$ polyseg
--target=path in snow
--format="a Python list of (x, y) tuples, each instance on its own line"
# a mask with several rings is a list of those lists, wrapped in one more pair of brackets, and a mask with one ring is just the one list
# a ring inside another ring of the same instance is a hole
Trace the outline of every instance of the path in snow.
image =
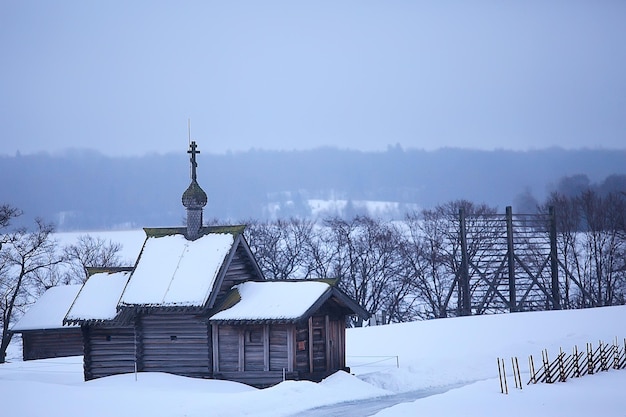
[(400, 403), (409, 402), (434, 395), (441, 394), (455, 388), (461, 387), (472, 382), (466, 382), (457, 384), (439, 387), (434, 387), (415, 391), (411, 391), (387, 396), (361, 400), (350, 401), (313, 408), (308, 410), (299, 412), (291, 417), (326, 417), (330, 416), (337, 417), (359, 417), (370, 416), (384, 409)]

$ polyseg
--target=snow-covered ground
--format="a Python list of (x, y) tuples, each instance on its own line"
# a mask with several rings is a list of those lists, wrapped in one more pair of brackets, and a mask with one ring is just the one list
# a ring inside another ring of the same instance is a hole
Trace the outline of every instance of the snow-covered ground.
[[(16, 342), (9, 353), (14, 362), (0, 365), (0, 394), (3, 416), (36, 416), (91, 417), (116, 415), (149, 416), (281, 416), (296, 415), (303, 410), (328, 404), (365, 399), (401, 392), (458, 384), (464, 385), (441, 394), (394, 406), (379, 412), (376, 416), (527, 416), (531, 415), (580, 416), (626, 416), (626, 370), (611, 370), (561, 383), (528, 385), (527, 355), (534, 355), (537, 364), (544, 348), (554, 357), (560, 348), (568, 352), (577, 344), (582, 351), (588, 341), (596, 346), (600, 340), (610, 344), (617, 336), (622, 344), (626, 333), (626, 306), (582, 310), (509, 314), (436, 320), (348, 330), (347, 347), (348, 360), (354, 374), (338, 373), (319, 383), (287, 381), (267, 389), (260, 390), (232, 382), (194, 379), (157, 373), (126, 374), (83, 383), (81, 357), (24, 362), (19, 361), (19, 346)], [(513, 376), (509, 377), (509, 395), (501, 395), (496, 358), (504, 358), (508, 364), (512, 356), (518, 357), (524, 383), (523, 390), (514, 389)], [(355, 410), (353, 415), (368, 415)]]

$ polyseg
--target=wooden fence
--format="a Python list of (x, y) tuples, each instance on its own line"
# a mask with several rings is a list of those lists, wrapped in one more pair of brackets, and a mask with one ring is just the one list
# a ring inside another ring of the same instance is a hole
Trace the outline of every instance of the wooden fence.
[[(614, 369), (626, 369), (626, 337), (621, 344), (617, 339), (610, 345), (601, 341), (595, 349), (591, 343), (587, 343), (585, 351), (579, 351), (578, 346), (574, 346), (571, 354), (567, 354), (561, 349), (555, 359), (550, 360), (547, 349), (543, 349), (540, 365), (536, 370), (534, 357), (530, 355), (528, 361), (530, 378), (527, 384), (564, 382), (569, 378), (576, 378)], [(498, 368), (501, 392), (508, 395), (508, 386), (504, 359), (498, 358)], [(511, 362), (516, 388), (522, 389), (521, 379), (517, 357), (512, 357)]]
[(572, 354), (567, 354), (561, 350), (555, 359), (550, 361), (547, 349), (542, 352), (542, 365), (535, 371), (534, 359), (531, 355), (529, 358), (530, 380), (527, 384), (541, 382), (547, 383), (560, 382), (565, 382), (568, 378), (584, 376), (611, 369), (626, 369), (626, 337), (621, 345), (617, 340), (611, 344), (607, 344), (601, 341), (595, 350), (590, 342), (586, 346), (586, 351), (579, 351), (577, 346), (574, 347)]

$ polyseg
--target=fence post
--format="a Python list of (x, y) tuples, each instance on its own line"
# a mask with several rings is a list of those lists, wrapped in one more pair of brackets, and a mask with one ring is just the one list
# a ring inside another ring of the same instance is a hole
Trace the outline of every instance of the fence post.
[(548, 383), (553, 383), (551, 373), (550, 364), (548, 356), (548, 352), (546, 348), (542, 353), (543, 365), (544, 366), (545, 380)]
[(532, 381), (533, 385), (537, 383), (535, 371), (533, 356), (531, 354), (529, 357), (529, 368), (531, 376), (531, 378), (529, 381), (529, 385)]
[(516, 292), (515, 271), (514, 241), (513, 240), (512, 206), (506, 206), (507, 246), (508, 277), (509, 281), (509, 306), (510, 312), (517, 312)]
[(560, 352), (558, 357), (559, 371), (559, 379), (561, 382), (565, 382), (566, 380), (565, 371), (564, 373), (563, 358), (564, 354), (562, 350), (562, 348), (560, 348)]
[(461, 256), (461, 262), (459, 274), (459, 285), (461, 293), (460, 295), (461, 301), (461, 316), (467, 316), (471, 315), (470, 285), (469, 284), (469, 266), (467, 248), (466, 221), (465, 212), (464, 208), (459, 208), (459, 217)]
[(574, 358), (575, 373), (574, 374), (576, 378), (580, 377), (580, 376), (579, 355), (577, 347), (577, 345), (575, 345), (573, 350)]
[(594, 374), (595, 369), (593, 357), (593, 349), (590, 343), (587, 343), (587, 350), (588, 374)]
[(517, 357), (512, 357), (511, 359), (514, 376), (516, 387), (522, 390), (522, 386), (521, 375), (519, 370), (519, 366)]
[(515, 388), (518, 388), (518, 384), (517, 375), (515, 368), (515, 364), (514, 359), (515, 358), (511, 357), (511, 362), (513, 374), (514, 378)]
[(504, 384), (505, 390), (505, 394), (509, 395), (508, 394), (508, 385), (506, 377), (505, 362), (503, 358), (502, 361), (502, 372)]
[(497, 362), (499, 375), (499, 380), (501, 389), (501, 393), (505, 394), (504, 393), (504, 387), (503, 382), (502, 371), (501, 367), (500, 358), (497, 358)]

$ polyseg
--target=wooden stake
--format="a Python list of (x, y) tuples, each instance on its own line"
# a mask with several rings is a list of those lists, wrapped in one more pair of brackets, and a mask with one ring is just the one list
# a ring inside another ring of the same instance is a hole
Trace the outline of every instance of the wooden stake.
[(508, 394), (508, 385), (506, 377), (505, 364), (504, 359), (502, 359), (502, 367), (503, 375), (505, 390), (505, 394), (509, 395)]
[(580, 377), (579, 355), (578, 352), (577, 345), (575, 345), (573, 351), (574, 357), (575, 372), (574, 374), (576, 378)]
[(501, 393), (505, 394), (504, 393), (504, 388), (502, 378), (502, 372), (500, 362), (500, 358), (497, 358), (498, 369), (499, 375), (499, 380), (501, 389)]
[(514, 359), (515, 358), (511, 357), (511, 361), (513, 373), (515, 386), (516, 389), (519, 388), (518, 385), (517, 374), (515, 370), (515, 364)]
[(522, 386), (521, 375), (519, 369), (519, 365), (517, 357), (513, 357), (515, 358), (512, 358), (514, 374), (516, 377), (516, 388), (518, 388), (522, 391)]
[(542, 353), (545, 377), (544, 378), (546, 383), (552, 383), (552, 379), (550, 365), (549, 361), (548, 352), (546, 348)]
[(533, 356), (531, 354), (529, 357), (529, 367), (531, 375), (531, 379), (529, 381), (529, 385), (531, 381), (534, 385), (535, 384), (537, 383), (535, 371)]

